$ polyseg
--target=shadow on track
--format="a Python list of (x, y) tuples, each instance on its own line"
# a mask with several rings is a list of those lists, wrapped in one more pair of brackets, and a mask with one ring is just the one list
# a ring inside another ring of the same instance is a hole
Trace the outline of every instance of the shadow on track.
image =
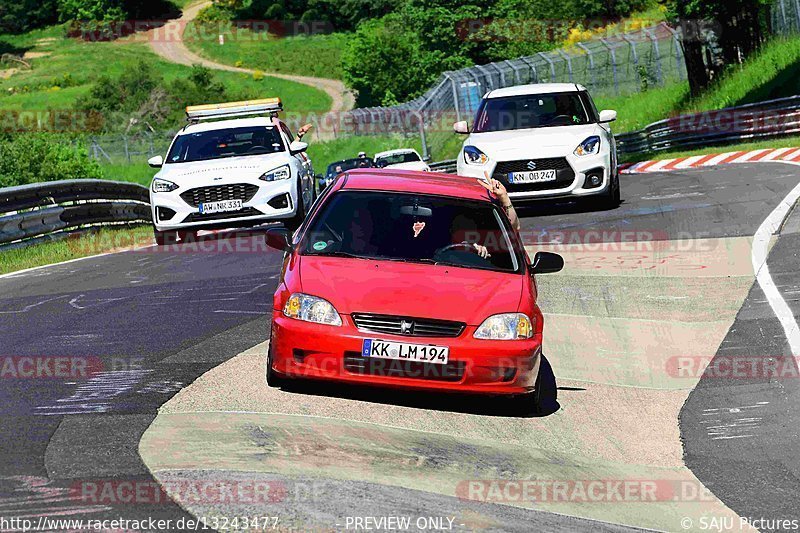
[(534, 408), (533, 397), (515, 398), (456, 393), (449, 393), (394, 389), (387, 389), (377, 386), (345, 384), (314, 380), (303, 380), (289, 381), (281, 387), (284, 392), (314, 396), (328, 397), (429, 410), (497, 417), (530, 418), (542, 418), (552, 415), (561, 408), (557, 400), (556, 379), (549, 362), (543, 358), (543, 380), (548, 383), (552, 398), (546, 398), (542, 403), (542, 408), (538, 413)]
[(625, 200), (622, 201), (618, 207), (608, 207), (590, 199), (581, 199), (579, 200), (563, 200), (552, 203), (541, 201), (533, 201), (527, 202), (516, 200), (514, 204), (518, 215), (521, 219), (560, 215), (577, 214), (597, 212), (609, 212), (614, 211), (625, 205)]

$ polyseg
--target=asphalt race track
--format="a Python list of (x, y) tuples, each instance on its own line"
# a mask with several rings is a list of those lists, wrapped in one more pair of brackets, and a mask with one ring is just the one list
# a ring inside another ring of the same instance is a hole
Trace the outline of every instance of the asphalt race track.
[[(713, 359), (742, 356), (777, 359), (797, 370), (785, 333), (755, 279), (751, 256), (753, 235), (800, 179), (799, 168), (770, 162), (623, 177), (623, 206), (611, 211), (593, 211), (586, 205), (519, 206), (528, 249), (553, 249), (566, 257), (565, 273), (540, 279), (540, 304), (545, 314), (545, 350), (560, 384), (560, 410), (542, 418), (514, 415), (507, 402), (302, 384), (282, 390), (266, 389), (263, 372), (272, 296), (280, 273), (281, 255), (266, 249), (258, 233), (237, 237), (221, 234), (198, 246), (155, 247), (72, 262), (0, 278), (0, 398), (4, 409), (0, 434), (0, 516), (102, 518), (276, 516), (282, 529), (355, 530), (349, 520), (358, 516), (451, 517), (454, 529), (511, 531), (550, 530), (686, 530), (680, 518), (701, 519), (751, 517), (798, 519), (798, 374), (780, 378), (706, 376), (701, 371)], [(463, 492), (471, 481), (530, 479), (569, 482), (592, 480), (648, 480), (682, 489), (651, 501), (586, 501), (578, 497), (531, 502), (489, 497), (481, 502)], [(775, 284), (796, 318), (800, 312), (797, 266), (800, 216), (793, 212), (773, 240), (768, 262)], [(281, 491), (271, 502), (187, 500), (178, 487), (205, 482), (237, 484), (264, 483)], [(159, 480), (172, 498), (143, 497), (126, 502), (115, 493), (100, 497), (93, 489), (131, 483), (146, 486)], [(89, 371), (65, 377), (46, 375), (55, 357)], [(34, 376), (12, 375), (26, 358), (42, 366)]]

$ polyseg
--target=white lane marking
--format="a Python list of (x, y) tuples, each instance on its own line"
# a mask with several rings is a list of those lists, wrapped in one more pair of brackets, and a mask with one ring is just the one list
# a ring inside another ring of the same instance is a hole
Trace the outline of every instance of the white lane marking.
[(689, 193), (683, 192), (661, 195), (645, 196), (640, 199), (645, 200), (650, 200), (654, 201), (663, 200), (678, 199), (688, 197), (695, 197), (702, 196), (706, 193), (698, 192), (691, 192)]
[(19, 310), (9, 311), (0, 311), (0, 314), (20, 314), (25, 313), (29, 311), (34, 308), (38, 307), (47, 303), (61, 299), (67, 298), (69, 296), (57, 296), (59, 297), (50, 298), (39, 302), (34, 304), (30, 304)]
[[(794, 205), (800, 197), (800, 184), (797, 184), (763, 222), (755, 234), (752, 247), (752, 263), (757, 280), (773, 311), (779, 320), (783, 328), (791, 350), (792, 356), (796, 358), (800, 356), (800, 329), (792, 311), (772, 279), (767, 262), (769, 251), (769, 245), (772, 235), (776, 233)], [(800, 166), (799, 162), (782, 161), (781, 163), (796, 166)]]

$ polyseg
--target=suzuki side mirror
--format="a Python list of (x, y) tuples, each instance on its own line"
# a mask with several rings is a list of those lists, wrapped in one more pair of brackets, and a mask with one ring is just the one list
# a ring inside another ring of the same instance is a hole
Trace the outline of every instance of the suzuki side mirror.
[(613, 110), (602, 110), (599, 115), (599, 123), (608, 123), (613, 122), (617, 120), (618, 116), (617, 112)]
[(453, 126), (454, 131), (459, 134), (469, 134), (470, 132), (468, 124), (466, 121), (458, 121), (460, 122), (456, 122)]

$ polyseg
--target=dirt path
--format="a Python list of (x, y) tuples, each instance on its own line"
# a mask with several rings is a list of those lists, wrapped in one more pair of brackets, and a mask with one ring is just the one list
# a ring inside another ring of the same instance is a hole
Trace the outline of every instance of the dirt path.
[[(175, 25), (180, 31), (169, 31), (170, 39), (150, 39), (151, 48), (161, 57), (171, 62), (184, 65), (199, 64), (211, 69), (252, 74), (255, 70), (218, 63), (200, 56), (189, 50), (183, 39), (183, 28), (194, 20), (201, 11), (213, 2), (205, 1), (186, 7), (181, 17), (170, 23)], [(347, 111), (353, 108), (355, 101), (353, 95), (340, 80), (286, 74), (271, 72), (265, 69), (265, 75), (295, 82), (310, 86), (323, 91), (330, 96), (332, 103), (330, 111), (334, 113)]]

